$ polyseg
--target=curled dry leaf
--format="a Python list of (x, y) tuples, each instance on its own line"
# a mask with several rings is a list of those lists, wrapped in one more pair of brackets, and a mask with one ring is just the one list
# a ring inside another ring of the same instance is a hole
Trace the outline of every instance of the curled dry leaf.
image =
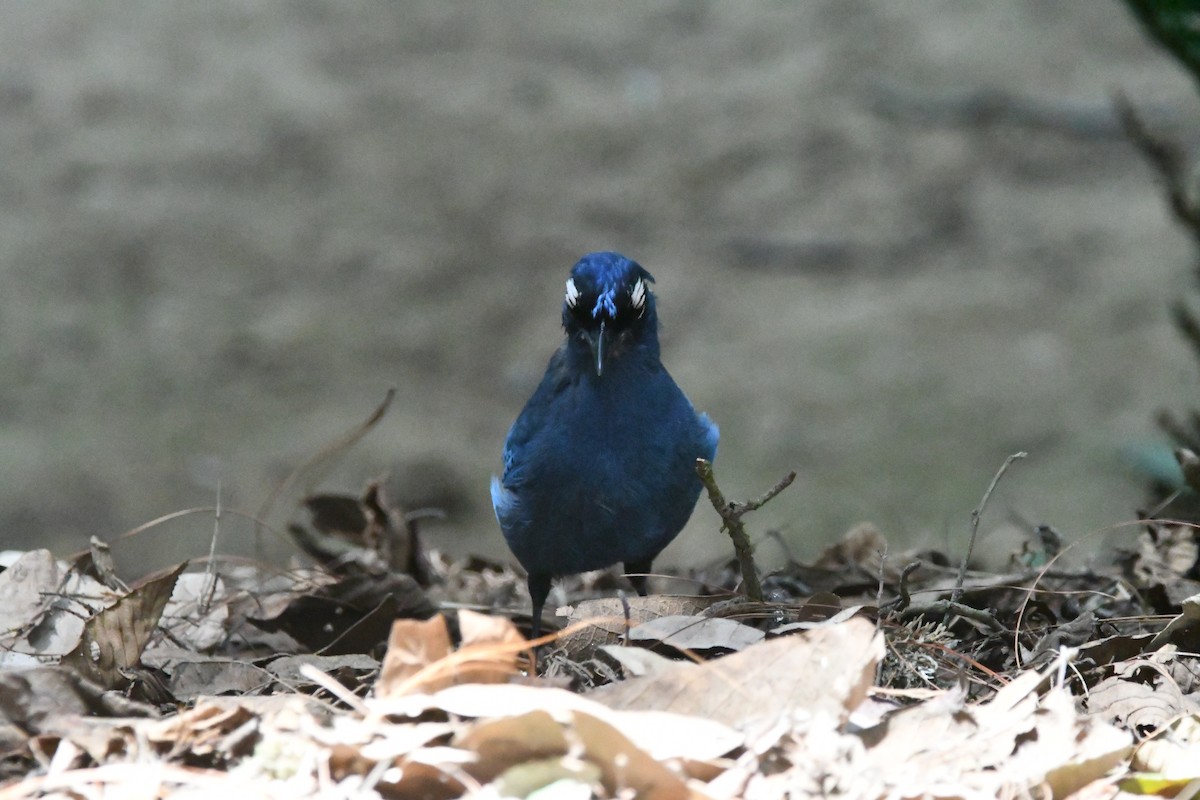
[(814, 567), (832, 570), (846, 570), (850, 568), (864, 568), (871, 572), (877, 571), (881, 553), (885, 553), (888, 548), (887, 540), (879, 529), (873, 523), (865, 522), (854, 526), (837, 541), (825, 548), (813, 563)]
[(529, 646), (510, 620), (463, 610), (459, 612), (459, 624), (463, 642), (459, 649), (452, 653), (448, 630), (443, 616), (436, 616), (427, 621), (397, 620), (393, 625), (380, 677), (375, 688), (375, 696), (384, 698), (418, 692), (432, 692), (450, 686), (467, 683), (504, 683), (517, 674), (518, 655)]
[(1155, 649), (1173, 640), (1174, 637), (1186, 630), (1200, 623), (1200, 594), (1194, 594), (1181, 601), (1181, 613), (1170, 621), (1167, 626), (1154, 637), (1150, 644), (1150, 649)]
[(1114, 674), (1092, 688), (1087, 697), (1086, 706), (1090, 713), (1100, 718), (1113, 721), (1141, 735), (1146, 735), (1166, 725), (1182, 712), (1194, 713), (1200, 709), (1195, 699), (1184, 695), (1166, 667), (1151, 659), (1131, 659), (1115, 666)]
[(425, 668), (449, 655), (451, 651), (449, 632), (443, 617), (439, 615), (426, 620), (396, 620), (392, 626), (380, 676), (375, 687), (375, 697), (386, 698), (401, 695), (424, 688), (410, 685), (410, 681)]
[(128, 594), (87, 621), (79, 645), (62, 659), (62, 664), (106, 688), (113, 688), (125, 682), (125, 672), (138, 665), (143, 651), (152, 634), (173, 591), (177, 579), (186, 566), (186, 561), (166, 573), (146, 580), (134, 586)]
[(465, 608), (457, 613), (461, 638), (462, 648), (498, 644), (525, 644), (526, 641), (509, 618), (478, 613)]

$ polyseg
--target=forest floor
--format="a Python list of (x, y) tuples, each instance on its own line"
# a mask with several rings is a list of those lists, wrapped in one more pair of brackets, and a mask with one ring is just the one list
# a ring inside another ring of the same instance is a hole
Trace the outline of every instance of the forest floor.
[[(304, 2), (270, 7), (223, 0), (194, 9), (144, 0), (60, 0), (0, 8), (0, 276), (0, 370), (0, 529), (10, 546), (76, 548), (185, 508), (221, 505), (253, 513), (299, 462), (373, 409), (392, 386), (399, 394), (387, 421), (324, 478), (326, 487), (349, 489), (384, 474), (407, 507), (438, 506), (448, 515), (429, 533), (454, 554), (504, 552), (486, 492), (505, 434), (557, 343), (562, 283), (575, 258), (592, 249), (621, 249), (657, 276), (665, 364), (723, 430), (717, 472), (736, 494), (753, 495), (791, 468), (800, 474), (794, 490), (763, 515), (798, 554), (810, 553), (867, 519), (898, 541), (946, 546), (960, 535), (981, 486), (1009, 452), (1031, 453), (1002, 486), (993, 526), (1026, 531), (1043, 522), (1096, 545), (1145, 500), (1138, 465), (1154, 462), (1158, 408), (1191, 408), (1196, 366), (1168, 320), (1170, 304), (1192, 288), (1190, 243), (1172, 223), (1153, 175), (1123, 136), (1112, 110), (1112, 92), (1125, 90), (1158, 128), (1195, 142), (1200, 105), (1186, 76), (1148, 42), (1116, 2), (925, 3), (906, 11), (885, 0), (845, 0), (743, 9), (709, 2), (586, 5)], [(138, 568), (191, 558), (209, 523), (185, 516), (115, 557)], [(664, 562), (692, 566), (722, 552), (711, 515), (700, 514)], [(252, 525), (228, 517), (226, 547), (250, 554)]]

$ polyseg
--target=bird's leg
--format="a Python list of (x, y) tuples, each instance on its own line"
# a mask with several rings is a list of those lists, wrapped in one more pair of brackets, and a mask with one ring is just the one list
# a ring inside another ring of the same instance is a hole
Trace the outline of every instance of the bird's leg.
[(647, 576), (650, 572), (652, 567), (652, 562), (649, 560), (637, 562), (624, 562), (624, 568), (625, 572), (630, 582), (640, 596), (647, 596)]
[(541, 624), (544, 605), (550, 591), (552, 583), (552, 575), (548, 573), (529, 573), (527, 580), (528, 589), (532, 603), (532, 638), (537, 639), (541, 634)]

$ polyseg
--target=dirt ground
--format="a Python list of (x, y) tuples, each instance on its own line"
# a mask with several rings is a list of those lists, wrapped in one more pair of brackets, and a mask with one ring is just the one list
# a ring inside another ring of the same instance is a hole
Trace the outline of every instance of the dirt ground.
[[(757, 515), (755, 529), (779, 528), (800, 557), (864, 519), (900, 542), (959, 540), (977, 500), (1006, 454), (1027, 449), (995, 495), (985, 528), (1011, 520), (1054, 524), (1071, 540), (1132, 518), (1143, 492), (1124, 455), (1155, 440), (1155, 410), (1196, 406), (1196, 365), (1169, 324), (1168, 305), (1191, 287), (1192, 248), (1169, 218), (1153, 176), (1123, 139), (1109, 107), (1113, 90), (1127, 90), (1157, 126), (1190, 140), (1200, 133), (1200, 103), (1185, 75), (1146, 41), (1118, 2), (832, 0), (751, 5), (684, 0), (649, 3), (244, 2), (163, 3), (156, 0), (47, 0), (0, 5), (0, 366), (0, 530), (5, 546), (73, 548), (176, 510), (214, 504), (253, 511), (291, 469), (356, 423), (396, 386), (394, 409), (322, 484), (348, 490), (387, 472), (408, 504), (439, 504), (449, 515), (429, 536), (453, 552), (503, 553), (486, 492), (506, 432), (556, 344), (563, 278), (576, 257), (592, 249), (620, 249), (656, 275), (666, 364), (694, 401), (722, 425), (718, 476), (733, 496), (755, 495), (792, 467), (798, 484)], [(177, 519), (117, 550), (121, 558), (173, 559), (207, 553), (211, 515)], [(704, 507), (662, 563), (698, 561), (725, 550)], [(245, 551), (251, 525), (225, 514), (219, 550)], [(782, 556), (764, 546), (765, 566)]]

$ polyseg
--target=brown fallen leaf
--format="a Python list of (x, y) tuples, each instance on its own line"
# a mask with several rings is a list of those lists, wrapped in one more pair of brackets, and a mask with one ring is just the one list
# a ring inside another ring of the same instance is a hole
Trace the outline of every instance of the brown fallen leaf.
[(528, 644), (510, 621), (460, 609), (459, 622), (464, 644), (456, 651), (451, 653), (449, 634), (443, 617), (437, 616), (427, 621), (398, 620), (394, 623), (380, 677), (375, 688), (375, 696), (384, 698), (419, 692), (431, 692), (457, 684), (476, 683), (505, 683), (518, 673), (518, 658), (520, 653), (528, 649)]
[(184, 562), (164, 574), (153, 576), (135, 585), (130, 592), (111, 606), (99, 612), (87, 621), (79, 645), (62, 659), (60, 663), (108, 690), (128, 682), (125, 673), (138, 665), (143, 651), (158, 623), (179, 576), (188, 564)]
[(500, 644), (525, 644), (526, 641), (512, 621), (506, 617), (489, 615), (461, 608), (457, 613), (462, 648)]
[(563, 756), (568, 753), (569, 743), (562, 725), (552, 714), (544, 710), (535, 710), (520, 714), (484, 720), (473, 726), (454, 740), (455, 746), (475, 752), (479, 758), (466, 769), (476, 780), (485, 783), (493, 780), (515, 764)]
[(887, 540), (875, 525), (869, 522), (863, 522), (851, 528), (837, 541), (825, 548), (812, 564), (815, 568), (845, 570), (851, 568), (863, 568), (875, 572), (881, 553), (886, 552), (888, 547)]
[(375, 697), (386, 698), (418, 690), (419, 688), (407, 685), (412, 678), (431, 664), (445, 658), (451, 651), (449, 632), (444, 618), (439, 615), (426, 620), (400, 619), (393, 623), (379, 679), (375, 687)]
[(574, 712), (571, 732), (575, 733), (582, 744), (583, 758), (601, 768), (603, 785), (611, 797), (619, 797), (627, 793), (645, 800), (687, 800), (691, 794), (681, 776), (671, 771), (660, 761), (641, 749), (619, 730), (607, 721), (583, 712)]

